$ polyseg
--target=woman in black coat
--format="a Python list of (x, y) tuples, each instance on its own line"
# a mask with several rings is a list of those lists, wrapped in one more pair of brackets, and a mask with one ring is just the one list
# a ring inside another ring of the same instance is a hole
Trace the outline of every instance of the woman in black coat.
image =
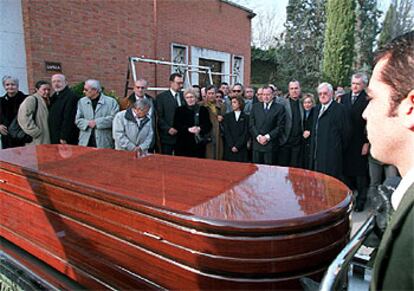
[(311, 140), (310, 136), (313, 123), (315, 100), (313, 94), (307, 93), (309, 94), (305, 94), (302, 100), (304, 109), (304, 113), (303, 126), (304, 130), (303, 137), (302, 150), (303, 162), (302, 167), (306, 169), (310, 169)]
[(244, 106), (244, 101), (241, 97), (231, 98), (231, 103), (233, 111), (228, 113), (225, 115), (223, 124), (224, 126), (224, 159), (228, 161), (247, 162), (248, 160), (247, 143), (249, 136), (248, 116), (243, 112)]
[(21, 104), (27, 96), (19, 90), (19, 81), (17, 78), (10, 76), (4, 76), (2, 79), (3, 86), (6, 92), (6, 94), (2, 97), (0, 97), (0, 124), (1, 144), (3, 149), (8, 148), (22, 146), (26, 145), (24, 141), (19, 141), (12, 138), (8, 134), (8, 128), (11, 123), (17, 116), (18, 110)]
[[(205, 107), (197, 105), (197, 99), (195, 90), (192, 88), (185, 90), (184, 97), (186, 105), (176, 108), (173, 126), (177, 131), (177, 139), (175, 151), (175, 155), (179, 156), (183, 156), (203, 158), (205, 157), (206, 147), (206, 139), (211, 130), (212, 126), (209, 117), (208, 111)], [(195, 142), (198, 141), (202, 142)]]

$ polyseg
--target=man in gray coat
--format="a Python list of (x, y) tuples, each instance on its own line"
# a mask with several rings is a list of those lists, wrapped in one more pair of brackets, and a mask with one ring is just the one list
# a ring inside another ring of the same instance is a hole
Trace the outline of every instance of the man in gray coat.
[(101, 148), (113, 148), (112, 129), (112, 124), (114, 116), (119, 110), (119, 105), (115, 99), (105, 95), (102, 93), (102, 89), (99, 81), (90, 79), (85, 82), (84, 91), (85, 97), (79, 99), (75, 123), (80, 130), (79, 139), (79, 145)]
[(153, 137), (153, 128), (148, 113), (151, 105), (149, 100), (141, 98), (134, 103), (132, 108), (129, 108), (116, 114), (113, 123), (113, 137), (115, 141), (115, 149), (121, 150), (136, 151), (138, 156), (146, 155), (151, 145)]

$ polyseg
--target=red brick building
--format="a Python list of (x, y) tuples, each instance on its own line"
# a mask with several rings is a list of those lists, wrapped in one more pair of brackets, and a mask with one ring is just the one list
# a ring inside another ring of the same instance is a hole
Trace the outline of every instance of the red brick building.
[[(115, 91), (118, 96), (123, 96), (129, 57), (133, 56), (170, 61), (174, 60), (199, 65), (214, 65), (215, 70), (223, 73), (220, 80), (232, 83), (228, 74), (232, 74), (239, 68), (239, 81), (246, 84), (250, 81), (250, 66), (251, 18), (255, 16), (252, 11), (228, 1), (219, 0), (84, 0), (21, 0), (28, 85), (31, 89), (36, 80), (49, 78), (54, 72), (46, 69), (46, 64), (58, 65), (72, 84), (91, 78), (100, 80), (106, 89)], [(147, 78), (151, 86), (167, 86), (172, 67), (155, 65), (141, 65), (137, 76)], [(192, 84), (202, 83), (203, 79), (194, 72), (191, 76)]]

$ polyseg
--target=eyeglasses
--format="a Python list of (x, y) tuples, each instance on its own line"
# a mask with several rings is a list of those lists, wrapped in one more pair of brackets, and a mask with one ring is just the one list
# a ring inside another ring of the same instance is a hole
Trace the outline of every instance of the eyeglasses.
[(240, 90), (232, 90), (232, 92), (239, 93), (242, 91)]
[(145, 89), (145, 86), (135, 86), (136, 89)]

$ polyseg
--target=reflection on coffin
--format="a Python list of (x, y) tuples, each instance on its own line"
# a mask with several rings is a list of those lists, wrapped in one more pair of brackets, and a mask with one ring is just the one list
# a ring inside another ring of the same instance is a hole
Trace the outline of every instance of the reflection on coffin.
[(28, 252), (87, 288), (112, 288), (119, 289), (136, 288), (229, 289), (298, 288), (298, 278), (305, 276), (319, 277), (349, 239), (350, 223), (349, 219), (351, 196), (345, 185), (333, 178), (306, 170), (155, 155), (137, 159), (133, 153), (59, 145), (43, 145), (4, 150), (0, 151), (1, 236)]

